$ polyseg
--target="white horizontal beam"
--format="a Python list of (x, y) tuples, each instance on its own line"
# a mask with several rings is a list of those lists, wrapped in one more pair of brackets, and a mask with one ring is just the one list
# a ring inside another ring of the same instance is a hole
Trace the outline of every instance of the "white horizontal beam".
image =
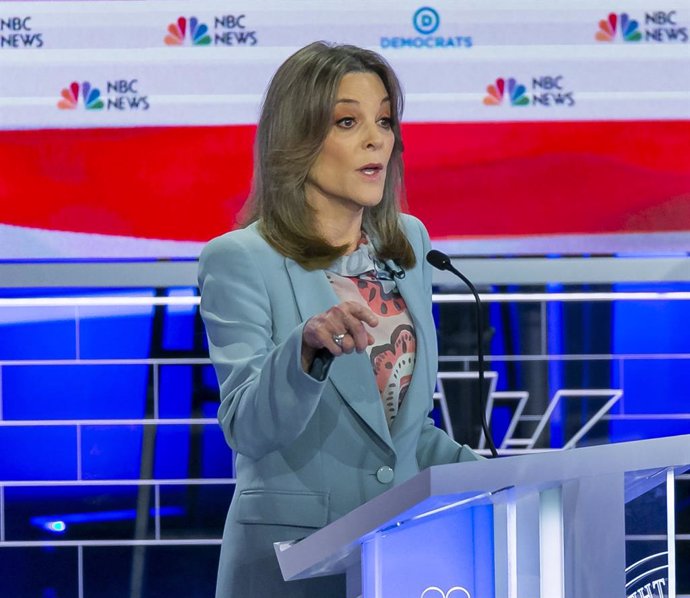
[(70, 480), (16, 480), (0, 481), (0, 488), (7, 487), (64, 487), (109, 486), (167, 486), (190, 485), (232, 485), (236, 483), (236, 478), (209, 478), (205, 479), (193, 478), (185, 479), (118, 479)]
[[(102, 307), (181, 306), (195, 306), (200, 304), (200, 297), (196, 296), (179, 297), (123, 296), (112, 296), (84, 297), (51, 297), (5, 298), (0, 299), (0, 308), (27, 308)], [(486, 303), (519, 303), (570, 302), (655, 301), (690, 301), (690, 292), (560, 292), (544, 293), (540, 292), (530, 293), (522, 292), (520, 293), (479, 293), (481, 300)], [(472, 303), (475, 297), (468, 293), (437, 293), (432, 295), (432, 301), (436, 303)]]
[(0, 548), (17, 548), (50, 547), (56, 548), (63, 547), (93, 547), (136, 546), (180, 546), (213, 545), (221, 545), (222, 539), (209, 538), (211, 539), (177, 539), (155, 540), (54, 540), (28, 541), (10, 541), (0, 542)]
[[(453, 264), (477, 285), (510, 284), (539, 285), (552, 283), (575, 284), (626, 282), (667, 282), (690, 281), (690, 258), (685, 254), (662, 257), (568, 257), (558, 259), (539, 257), (517, 258), (508, 257), (452, 258)], [(69, 288), (73, 287), (104, 288), (154, 288), (196, 286), (198, 263), (192, 255), (180, 260), (81, 261), (32, 262), (28, 260), (0, 263), (0, 279), (5, 288)], [(434, 271), (434, 284), (455, 285), (460, 284), (450, 273)], [(434, 242), (436, 246), (451, 254), (443, 242)]]

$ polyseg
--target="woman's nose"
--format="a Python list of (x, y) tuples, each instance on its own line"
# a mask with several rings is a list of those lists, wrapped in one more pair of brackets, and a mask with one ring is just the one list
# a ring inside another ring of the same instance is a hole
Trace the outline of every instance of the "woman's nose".
[(364, 141), (367, 148), (372, 148), (377, 149), (381, 147), (383, 143), (383, 137), (384, 133), (381, 129), (378, 123), (373, 123), (366, 128)]

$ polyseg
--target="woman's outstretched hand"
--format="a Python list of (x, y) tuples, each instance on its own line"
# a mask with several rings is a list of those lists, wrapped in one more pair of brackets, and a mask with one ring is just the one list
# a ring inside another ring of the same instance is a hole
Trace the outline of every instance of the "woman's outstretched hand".
[(337, 356), (355, 351), (362, 352), (374, 342), (372, 335), (366, 331), (364, 324), (373, 327), (378, 326), (378, 319), (372, 310), (365, 306), (353, 301), (347, 301), (333, 307), (328, 310), (309, 319), (303, 329), (302, 344), (302, 365), (305, 372), (309, 371), (317, 350), (326, 348), (332, 355)]

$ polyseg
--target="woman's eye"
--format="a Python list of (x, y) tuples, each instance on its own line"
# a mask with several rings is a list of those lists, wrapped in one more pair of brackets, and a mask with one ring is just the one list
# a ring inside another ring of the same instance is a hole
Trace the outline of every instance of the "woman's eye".
[(346, 117), (339, 119), (336, 124), (341, 127), (344, 128), (350, 128), (354, 126), (355, 122), (354, 118), (350, 117)]
[(392, 119), (389, 117), (384, 117), (379, 120), (380, 125), (384, 127), (385, 128), (391, 128), (392, 126)]

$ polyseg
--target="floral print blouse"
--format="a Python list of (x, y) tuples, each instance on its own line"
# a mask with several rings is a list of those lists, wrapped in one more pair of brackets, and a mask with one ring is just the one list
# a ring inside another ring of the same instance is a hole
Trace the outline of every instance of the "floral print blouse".
[(374, 337), (374, 343), (366, 348), (381, 397), (384, 412), (390, 428), (404, 400), (413, 373), (416, 356), (416, 339), (414, 327), (404, 300), (398, 290), (394, 278), (389, 270), (374, 254), (374, 250), (365, 233), (355, 251), (336, 260), (326, 271), (327, 278), (341, 302), (354, 301), (366, 305), (375, 313), (379, 320), (378, 326), (371, 328), (365, 324), (365, 328)]

